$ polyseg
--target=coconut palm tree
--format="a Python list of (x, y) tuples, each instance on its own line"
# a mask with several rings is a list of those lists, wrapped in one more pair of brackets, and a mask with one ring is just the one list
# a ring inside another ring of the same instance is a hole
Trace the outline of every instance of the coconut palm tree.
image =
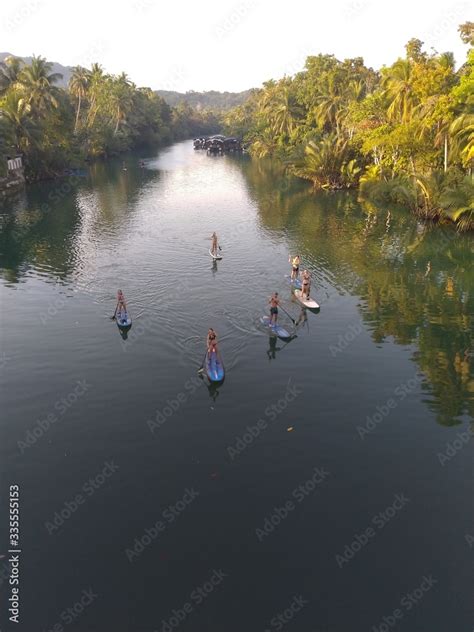
[(339, 113), (342, 107), (344, 98), (341, 88), (336, 82), (334, 76), (332, 76), (324, 90), (316, 99), (317, 104), (315, 109), (316, 119), (321, 127), (322, 128), (339, 131)]
[(389, 103), (387, 114), (390, 119), (404, 123), (409, 122), (413, 109), (416, 104), (416, 100), (412, 83), (412, 63), (406, 59), (399, 59), (389, 68), (384, 70), (382, 84)]
[(413, 117), (416, 122), (416, 126), (418, 130), (417, 135), (420, 138), (426, 137), (432, 139), (433, 146), (438, 149), (443, 148), (444, 173), (448, 171), (448, 162), (450, 126), (452, 119), (449, 97), (446, 95), (434, 95), (427, 98), (413, 109)]
[(31, 115), (32, 107), (18, 92), (9, 92), (3, 101), (0, 110), (0, 123), (2, 130), (2, 135), (9, 139), (11, 145), (15, 147), (17, 151), (26, 153), (38, 145), (39, 139), (39, 129)]
[(75, 122), (74, 133), (76, 133), (78, 126), (82, 100), (87, 96), (91, 80), (91, 72), (80, 66), (76, 66), (73, 70), (73, 72), (69, 82), (69, 90), (72, 95), (77, 98), (77, 104)]
[(267, 126), (253, 135), (251, 149), (252, 154), (258, 158), (262, 158), (273, 155), (276, 151), (278, 147), (277, 141), (271, 130)]
[(128, 114), (131, 110), (133, 106), (133, 92), (134, 86), (125, 73), (123, 73), (116, 79), (112, 80), (112, 92), (110, 96), (110, 102), (114, 115), (115, 120), (114, 137), (117, 133), (120, 125), (124, 123)]
[(0, 62), (0, 95), (5, 94), (11, 87), (15, 87), (18, 83), (19, 77), (24, 65), (22, 58), (11, 56)]
[(62, 79), (62, 74), (51, 72), (53, 65), (40, 56), (34, 56), (30, 65), (24, 67), (19, 77), (19, 84), (27, 102), (34, 110), (41, 114), (52, 108), (58, 108), (58, 93), (55, 84)]
[(450, 127), (450, 132), (454, 141), (455, 146), (465, 167), (471, 167), (474, 160), (474, 113), (463, 113), (454, 120)]
[(287, 136), (290, 136), (296, 125), (296, 119), (302, 113), (301, 109), (294, 101), (290, 95), (288, 87), (284, 86), (278, 90), (275, 96), (275, 103), (273, 104), (272, 117), (272, 126), (275, 132), (275, 133)]
[(98, 110), (98, 100), (107, 78), (100, 64), (94, 63), (91, 67), (90, 74), (89, 89), (88, 91), (90, 95), (90, 105), (87, 120), (87, 124), (90, 128), (94, 123)]

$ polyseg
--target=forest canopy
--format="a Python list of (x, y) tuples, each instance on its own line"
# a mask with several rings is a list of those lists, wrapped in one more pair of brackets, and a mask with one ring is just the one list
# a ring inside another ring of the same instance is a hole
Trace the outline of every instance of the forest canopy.
[(406, 44), (404, 57), (378, 71), (366, 66), (361, 57), (339, 61), (332, 54), (307, 57), (304, 69), (293, 76), (265, 82), (261, 89), (253, 91), (246, 101), (224, 116), (226, 132), (242, 136), (255, 157), (274, 156), (283, 161), (290, 172), (311, 182), (315, 189), (342, 189), (359, 187), (360, 197), (382, 202), (393, 201), (409, 206), (416, 214), (427, 219), (456, 222), (459, 229), (474, 228), (474, 186), (472, 178), (474, 151), (474, 23), (467, 22), (459, 27), (460, 38), (469, 48), (465, 62), (457, 69), (452, 52), (425, 53), (422, 40), (412, 39)]
[[(62, 75), (53, 71), (53, 64), (41, 57), (33, 57), (28, 64), (18, 57), (11, 56), (0, 63), (0, 153), (4, 156), (19, 154), (23, 156), (27, 177), (31, 179), (54, 176), (70, 165), (82, 160), (112, 155), (143, 146), (154, 146), (193, 135), (215, 133), (220, 127), (218, 116), (209, 109), (195, 109), (184, 101), (171, 108), (165, 100), (149, 88), (137, 87), (124, 72), (117, 76), (108, 74), (95, 62), (89, 70), (78, 65), (74, 68), (66, 88), (61, 87)], [(2, 170), (6, 160), (1, 160)]]

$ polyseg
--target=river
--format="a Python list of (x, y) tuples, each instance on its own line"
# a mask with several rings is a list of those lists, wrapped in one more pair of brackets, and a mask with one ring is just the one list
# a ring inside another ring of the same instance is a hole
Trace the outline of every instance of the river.
[[(313, 194), (306, 183), (287, 179), (278, 165), (241, 156), (209, 157), (186, 141), (155, 152), (140, 168), (137, 156), (93, 165), (85, 175), (35, 185), (1, 209), (1, 417), (2, 511), (0, 552), (8, 556), (8, 488), (20, 486), (21, 622), (27, 631), (159, 631), (246, 632), (283, 629), (307, 632), (472, 630), (473, 611), (471, 594), (474, 539), (472, 447), (474, 388), (472, 345), (474, 304), (473, 238), (442, 227), (424, 226), (403, 209), (360, 206), (354, 193)], [(319, 313), (302, 312), (290, 293), (288, 255), (298, 252), (313, 276), (312, 296), (322, 305)], [(227, 375), (222, 385), (212, 386), (198, 375), (209, 325), (216, 328)], [(289, 342), (271, 337), (258, 322), (275, 290), (298, 327), (280, 310), (280, 323), (296, 334)], [(111, 321), (117, 288), (123, 289), (134, 322), (127, 336)], [(214, 264), (208, 254), (212, 230), (218, 232), (224, 259)], [(9, 588), (2, 570), (2, 616), (5, 622)]]

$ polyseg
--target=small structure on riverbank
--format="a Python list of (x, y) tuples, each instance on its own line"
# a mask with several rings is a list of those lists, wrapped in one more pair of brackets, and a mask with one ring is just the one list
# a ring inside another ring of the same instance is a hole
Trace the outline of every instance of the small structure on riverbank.
[(208, 154), (220, 154), (236, 152), (242, 152), (242, 143), (238, 138), (232, 137), (226, 137), (222, 135), (214, 135), (209, 137), (198, 137), (193, 140), (193, 146), (195, 150), (206, 150)]
[(6, 165), (3, 166), (2, 173), (0, 176), (0, 196), (4, 197), (11, 192), (15, 192), (24, 187), (25, 183), (25, 179), (23, 165), (21, 156), (16, 156), (12, 157), (6, 156)]

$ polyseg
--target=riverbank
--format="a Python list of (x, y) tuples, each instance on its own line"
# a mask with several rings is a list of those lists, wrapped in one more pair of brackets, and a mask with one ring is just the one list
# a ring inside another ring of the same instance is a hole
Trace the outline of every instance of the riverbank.
[[(75, 67), (67, 88), (57, 86), (61, 77), (52, 71), (53, 65), (42, 57), (33, 57), (30, 63), (26, 65), (21, 58), (9, 57), (1, 66), (4, 78), (0, 103), (0, 114), (6, 139), (4, 151), (15, 152), (23, 157), (26, 180), (33, 181), (60, 175), (64, 168), (82, 161), (117, 155), (144, 147), (158, 147), (179, 139), (212, 133), (221, 125), (214, 111), (194, 109), (184, 102), (172, 108), (151, 89), (138, 87), (123, 73), (119, 75), (107, 74), (99, 64), (93, 63), (90, 69)], [(39, 83), (42, 87), (40, 95), (36, 88)]]
[(13, 176), (0, 178), (0, 197), (5, 198), (9, 195), (17, 192), (25, 187), (26, 182), (24, 176), (18, 174)]
[(452, 53), (426, 52), (422, 41), (414, 38), (406, 43), (404, 56), (377, 70), (366, 65), (362, 57), (340, 60), (329, 54), (309, 56), (300, 72), (289, 77), (265, 82), (262, 88), (253, 91), (244, 104), (235, 108), (225, 116), (226, 133), (239, 135), (250, 145), (253, 156), (259, 159), (268, 156), (281, 160), (289, 172), (312, 183), (314, 190), (340, 190), (354, 188), (359, 189), (361, 199), (369, 203), (402, 203), (420, 219), (441, 223), (453, 223), (460, 232), (474, 230), (474, 148), (472, 94), (474, 79), (473, 24), (468, 22), (458, 28), (459, 36), (468, 47), (466, 59), (456, 64)]

